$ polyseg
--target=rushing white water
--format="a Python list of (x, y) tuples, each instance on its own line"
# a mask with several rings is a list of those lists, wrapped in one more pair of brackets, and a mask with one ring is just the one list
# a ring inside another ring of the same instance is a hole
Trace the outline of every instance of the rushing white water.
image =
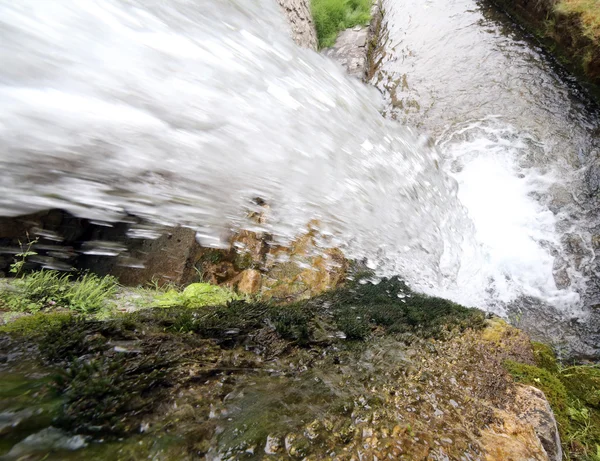
[[(112, 221), (130, 213), (160, 224), (181, 224), (195, 228), (202, 243), (220, 245), (230, 230), (253, 225), (245, 217), (256, 196), (269, 203), (270, 212), (266, 228), (282, 241), (292, 238), (312, 219), (317, 219), (333, 245), (341, 247), (350, 258), (363, 258), (382, 275), (402, 274), (417, 289), (492, 310), (523, 295), (534, 295), (555, 304), (571, 305), (578, 300), (573, 292), (557, 289), (552, 276), (552, 246), (556, 241), (553, 215), (529, 195), (539, 184), (534, 174), (519, 179), (515, 154), (524, 140), (509, 136), (490, 144), (489, 137), (463, 137), (455, 130), (440, 141), (440, 148), (453, 162), (443, 162), (437, 150), (411, 130), (381, 117), (378, 93), (345, 75), (342, 69), (319, 54), (294, 46), (274, 0), (188, 0), (18, 1), (0, 0), (0, 167), (0, 215), (16, 215), (48, 208), (61, 208), (90, 219)], [(476, 124), (464, 126), (463, 133), (481, 128)]]
[[(552, 174), (542, 174), (534, 168), (523, 168), (518, 162), (529, 152), (542, 148), (531, 137), (521, 134), (496, 116), (481, 120), (465, 122), (440, 138), (440, 147), (448, 158), (451, 175), (459, 182), (458, 198), (466, 208), (475, 228), (475, 238), (484, 257), (471, 260), (463, 256), (465, 267), (461, 270), (458, 280), (460, 286), (477, 286), (480, 293), (485, 293), (488, 298), (504, 304), (514, 301), (516, 292), (523, 296), (538, 298), (565, 311), (577, 307), (579, 296), (573, 291), (558, 289), (554, 278), (554, 256), (561, 248), (559, 236), (556, 230), (556, 216), (536, 198), (541, 194), (547, 194), (550, 185), (560, 180)], [(486, 303), (486, 299), (479, 299), (479, 303)]]

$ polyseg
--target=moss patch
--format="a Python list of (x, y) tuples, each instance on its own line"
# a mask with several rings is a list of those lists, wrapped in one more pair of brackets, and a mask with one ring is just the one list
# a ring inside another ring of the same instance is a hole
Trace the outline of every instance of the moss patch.
[(172, 289), (162, 294), (160, 294), (155, 298), (156, 306), (161, 307), (182, 306), (195, 308), (210, 305), (223, 304), (229, 301), (240, 299), (240, 297), (230, 290), (206, 283), (194, 283), (189, 285), (182, 291)]
[(14, 334), (14, 335), (31, 337), (42, 336), (46, 334), (50, 331), (59, 331), (67, 324), (71, 322), (73, 318), (73, 314), (68, 312), (59, 312), (45, 313), (39, 312), (34, 314), (17, 318), (4, 325), (0, 326), (0, 332)]
[(559, 368), (553, 349), (549, 346), (539, 342), (532, 342), (532, 346), (536, 362), (539, 367), (544, 369), (554, 374), (558, 372)]

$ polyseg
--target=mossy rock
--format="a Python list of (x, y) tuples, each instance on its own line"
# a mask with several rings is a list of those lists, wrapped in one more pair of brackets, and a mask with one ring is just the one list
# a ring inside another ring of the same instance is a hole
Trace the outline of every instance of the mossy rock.
[(156, 298), (158, 307), (184, 306), (185, 307), (200, 307), (210, 305), (217, 305), (224, 304), (239, 297), (230, 290), (206, 283), (194, 283), (189, 285), (181, 292), (174, 290), (170, 290)]
[(31, 337), (44, 335), (51, 331), (58, 330), (62, 330), (64, 326), (75, 320), (75, 314), (68, 312), (51, 312), (49, 313), (39, 312), (31, 315), (25, 315), (15, 319), (4, 325), (0, 326), (0, 332), (4, 333), (8, 333), (19, 336), (26, 336)]
[(568, 405), (569, 401), (567, 391), (564, 385), (559, 378), (546, 369), (509, 360), (503, 364), (516, 381), (533, 386), (543, 391), (554, 412), (561, 433), (561, 437), (565, 437), (569, 430), (570, 426), (568, 418)]

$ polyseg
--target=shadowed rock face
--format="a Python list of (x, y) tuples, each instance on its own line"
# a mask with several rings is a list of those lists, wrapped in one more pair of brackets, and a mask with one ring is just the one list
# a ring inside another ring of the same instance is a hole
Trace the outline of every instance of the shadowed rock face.
[[(265, 298), (280, 302), (305, 299), (336, 287), (344, 280), (349, 264), (340, 250), (320, 248), (318, 231), (309, 225), (306, 232), (287, 246), (275, 245), (268, 234), (243, 230), (230, 236), (228, 250), (203, 247), (198, 243), (194, 229), (179, 227), (144, 227), (144, 223), (132, 217), (129, 223), (115, 223), (111, 225), (100, 225), (84, 219), (79, 219), (60, 209), (0, 220), (0, 272), (8, 273), (17, 253), (21, 251), (20, 243), (26, 246), (31, 242), (34, 255), (27, 257), (26, 270), (44, 268), (63, 270), (87, 270), (100, 275), (112, 275), (118, 278), (120, 283), (127, 286), (139, 286), (151, 283), (161, 285), (169, 284), (184, 285), (202, 280), (215, 285), (225, 285), (245, 294), (260, 294)], [(143, 236), (139, 229), (148, 231)]]

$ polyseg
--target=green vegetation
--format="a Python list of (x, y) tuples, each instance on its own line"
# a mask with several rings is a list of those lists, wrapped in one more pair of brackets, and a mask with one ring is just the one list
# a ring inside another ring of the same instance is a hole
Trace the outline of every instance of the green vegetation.
[(73, 319), (73, 314), (69, 312), (53, 312), (51, 313), (37, 312), (31, 315), (21, 316), (9, 322), (4, 325), (0, 326), (0, 333), (7, 333), (19, 336), (32, 337), (42, 336), (51, 331), (59, 331)]
[(574, 366), (563, 368), (557, 363), (551, 348), (540, 343), (533, 343), (534, 355), (536, 359), (537, 366), (528, 365), (512, 361), (505, 361), (505, 367), (513, 376), (516, 381), (536, 387), (544, 392), (552, 408), (556, 418), (566, 459), (588, 461), (600, 461), (600, 368), (593, 366)]
[[(231, 292), (200, 283), (186, 290), (147, 288), (151, 295), (171, 293), (172, 308), (156, 307), (118, 314), (104, 320), (75, 311), (42, 311), (24, 316), (1, 327), (0, 344), (23, 350), (39, 361), (38, 374), (45, 374), (59, 399), (50, 424), (68, 432), (91, 436), (89, 446), (71, 454), (46, 450), (48, 461), (59, 459), (201, 459), (211, 451), (229, 459), (263, 459), (266, 445), (272, 442), (281, 457), (325, 459), (329, 453), (355, 453), (368, 443), (391, 459), (399, 459), (398, 441), (409, 459), (417, 459), (450, 429), (454, 442), (448, 453), (453, 459), (470, 451), (473, 430), (464, 428), (464, 421), (481, 428), (488, 415), (480, 399), (470, 400), (470, 393), (509, 399), (500, 386), (508, 384), (499, 359), (489, 359), (501, 350), (504, 357), (515, 358), (498, 344), (480, 340), (485, 323), (483, 312), (411, 292), (401, 280), (392, 277), (375, 284), (359, 280), (316, 298), (285, 305), (231, 298)], [(473, 383), (472, 373), (493, 366), (497, 372)], [(32, 432), (23, 430), (0, 450), (1, 455)], [(421, 397), (437, 392), (445, 397), (432, 402)], [(461, 420), (456, 419), (456, 402), (461, 405)], [(128, 452), (139, 440), (140, 452)], [(438, 407), (445, 417), (433, 416)], [(211, 298), (221, 304), (205, 304)], [(163, 450), (173, 450), (170, 458)]]
[(231, 290), (206, 283), (194, 283), (189, 285), (182, 291), (173, 288), (157, 296), (154, 303), (158, 307), (164, 307), (181, 306), (195, 308), (211, 305), (218, 305), (227, 303), (241, 298)]
[(0, 292), (0, 309), (16, 312), (27, 312), (31, 313), (50, 308), (65, 308), (84, 313), (94, 313), (100, 310), (110, 298), (114, 296), (118, 285), (116, 279), (110, 276), (100, 277), (93, 274), (85, 274), (75, 279), (71, 274), (48, 270), (41, 270), (26, 275), (16, 280)]
[[(379, 284), (357, 283), (310, 300), (286, 305), (276, 305), (260, 302), (249, 302), (239, 299), (232, 299), (233, 293), (207, 284), (193, 284), (181, 293), (174, 293), (168, 298), (171, 309), (166, 309), (160, 317), (168, 329), (183, 332), (192, 332), (207, 337), (221, 338), (232, 334), (245, 335), (266, 325), (273, 325), (282, 338), (305, 344), (325, 335), (342, 332), (347, 340), (364, 340), (371, 335), (372, 331), (379, 328), (391, 334), (401, 335), (405, 341), (418, 337), (442, 339), (453, 335), (455, 331), (463, 331), (467, 328), (484, 328), (484, 316), (481, 311), (460, 306), (448, 301), (411, 292), (401, 280), (394, 278), (382, 280)], [(198, 296), (185, 296), (187, 289), (194, 287), (188, 291)], [(209, 304), (210, 299), (222, 304)]]
[(596, 40), (600, 41), (600, 0), (562, 0), (557, 3), (555, 7), (556, 11), (562, 14), (576, 14), (580, 15), (582, 28), (585, 35), (592, 40)]
[(334, 45), (338, 33), (342, 30), (353, 27), (357, 25), (364, 25), (368, 23), (370, 19), (370, 11), (372, 4), (371, 0), (312, 0), (311, 5), (312, 13), (317, 33), (319, 48), (329, 47)]
[(38, 239), (31, 240), (27, 233), (28, 243), (24, 245), (20, 240), (19, 244), (21, 251), (15, 255), (15, 259), (13, 263), (10, 268), (10, 272), (18, 276), (20, 275), (28, 258), (31, 256), (37, 255), (37, 252), (33, 251), (32, 248), (38, 241)]

